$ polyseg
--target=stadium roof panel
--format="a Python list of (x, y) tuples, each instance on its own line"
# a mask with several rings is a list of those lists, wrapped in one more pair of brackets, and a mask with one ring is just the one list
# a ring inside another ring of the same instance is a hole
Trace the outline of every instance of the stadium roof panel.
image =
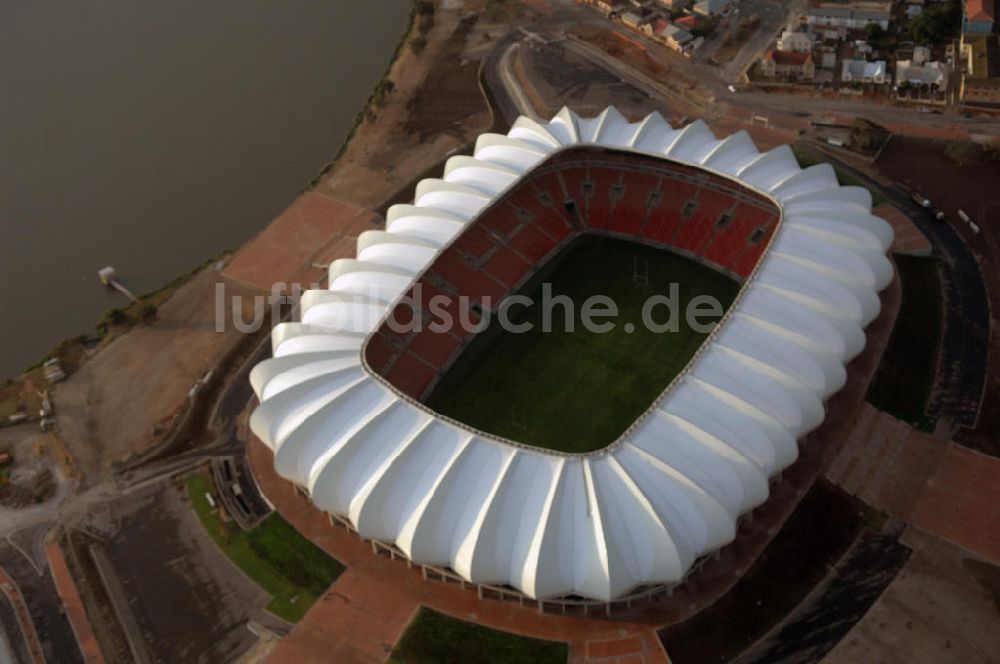
[[(361, 234), (357, 259), (332, 264), (329, 288), (303, 297), (301, 323), (280, 324), (273, 332), (273, 359), (260, 363), (250, 377), (261, 402), (250, 419), (253, 432), (275, 452), (276, 469), (282, 476), (307, 489), (317, 507), (349, 519), (362, 537), (392, 542), (415, 562), (449, 567), (471, 582), (513, 586), (535, 599), (574, 595), (606, 602), (641, 586), (682, 582), (697, 558), (732, 541), (738, 517), (766, 500), (769, 478), (796, 460), (798, 440), (823, 420), (823, 401), (845, 383), (844, 365), (864, 347), (863, 327), (879, 313), (878, 293), (893, 276), (885, 253), (893, 236), (888, 224), (870, 214), (871, 195), (860, 187), (840, 187), (830, 166), (801, 169), (787, 145), (760, 154), (744, 131), (719, 140), (700, 120), (676, 131), (655, 113), (631, 124), (613, 108), (587, 120), (564, 108), (548, 124), (520, 118), (507, 135), (485, 134), (476, 143), (475, 156), (450, 158), (443, 177), (418, 184), (415, 204), (390, 207), (386, 230)], [(769, 246), (717, 329), (663, 395), (616, 442), (597, 452), (579, 455), (547, 451), (500, 439), (439, 416), (399, 391), (365, 364), (363, 345), (410, 283), (485, 209), (541, 161), (561, 150), (585, 143), (668, 159), (734, 179), (769, 198), (783, 213)]]

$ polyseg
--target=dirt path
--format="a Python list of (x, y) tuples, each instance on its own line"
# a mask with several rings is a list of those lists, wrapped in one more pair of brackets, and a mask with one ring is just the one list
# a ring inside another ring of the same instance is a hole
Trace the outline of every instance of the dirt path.
[[(76, 463), (84, 487), (108, 478), (117, 465), (146, 452), (165, 440), (174, 417), (180, 411), (194, 385), (215, 367), (220, 358), (239, 338), (241, 333), (229, 322), (222, 332), (216, 331), (216, 285), (225, 282), (214, 268), (208, 268), (196, 275), (160, 307), (156, 321), (147, 325), (139, 325), (106, 347), (59, 387), (53, 396), (62, 439)], [(241, 296), (243, 320), (252, 320), (253, 289), (234, 283), (227, 283), (227, 306), (233, 302), (230, 296)]]

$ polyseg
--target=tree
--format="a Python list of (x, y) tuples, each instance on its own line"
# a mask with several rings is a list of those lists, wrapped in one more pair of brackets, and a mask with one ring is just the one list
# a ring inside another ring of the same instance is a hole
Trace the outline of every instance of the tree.
[(949, 1), (930, 5), (911, 19), (908, 26), (910, 34), (914, 41), (921, 44), (937, 44), (949, 41), (957, 34), (961, 26), (961, 8), (956, 0)]
[(409, 45), (411, 49), (415, 54), (419, 54), (423, 51), (427, 44), (426, 38), (418, 35), (413, 38), (409, 41)]
[(966, 166), (978, 163), (982, 154), (978, 145), (968, 141), (949, 143), (945, 148), (945, 154), (959, 166)]
[(866, 27), (866, 41), (870, 43), (880, 43), (891, 34), (882, 28), (878, 23), (869, 23)]

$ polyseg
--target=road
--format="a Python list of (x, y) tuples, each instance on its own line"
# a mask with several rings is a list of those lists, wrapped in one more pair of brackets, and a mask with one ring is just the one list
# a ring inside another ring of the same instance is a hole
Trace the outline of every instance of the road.
[[(863, 117), (879, 124), (908, 124), (923, 128), (965, 131), (972, 135), (1000, 136), (1000, 123), (991, 117), (967, 117), (950, 110), (942, 114), (921, 113), (916, 106), (892, 106), (875, 102), (767, 92), (751, 89), (732, 94), (727, 87), (772, 43), (788, 16), (801, 11), (804, 1), (746, 0), (740, 4), (740, 17), (747, 17), (756, 13), (762, 17), (761, 25), (732, 61), (721, 67), (708, 62), (711, 49), (690, 58), (684, 57), (615, 21), (609, 21), (591, 9), (575, 5), (571, 0), (554, 0), (552, 4), (560, 8), (527, 28), (547, 39), (559, 40), (564, 37), (568, 26), (602, 29), (645, 44), (648, 55), (660, 65), (697, 81), (700, 89), (713, 103), (699, 109), (692, 108), (691, 99), (683, 97), (664, 85), (642, 86), (643, 90), (687, 109), (684, 113), (693, 117), (716, 118), (727, 114), (748, 119), (753, 115), (773, 116), (772, 125), (798, 116), (797, 128), (807, 116), (815, 119), (833, 113), (848, 117)], [(638, 73), (626, 64), (592, 46), (591, 52), (605, 68), (631, 83)]]

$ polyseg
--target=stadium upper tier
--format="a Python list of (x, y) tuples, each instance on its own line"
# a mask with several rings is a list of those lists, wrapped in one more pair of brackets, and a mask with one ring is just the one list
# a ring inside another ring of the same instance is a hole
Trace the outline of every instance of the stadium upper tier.
[[(829, 164), (802, 169), (787, 145), (760, 154), (745, 131), (718, 140), (701, 120), (675, 131), (657, 113), (632, 124), (610, 107), (595, 118), (582, 118), (566, 109), (544, 124), (520, 117), (507, 135), (481, 135), (473, 156), (448, 159), (443, 179), (424, 179), (417, 186), (414, 204), (390, 207), (385, 231), (368, 231), (358, 238), (357, 259), (332, 263), (328, 290), (308, 291), (302, 299), (301, 322), (280, 324), (272, 334), (274, 357), (255, 367), (250, 379), (260, 402), (250, 421), (254, 433), (274, 451), (276, 472), (308, 491), (317, 508), (348, 518), (362, 537), (392, 543), (414, 562), (451, 568), (469, 582), (511, 586), (536, 599), (575, 596), (608, 602), (641, 586), (680, 583), (698, 558), (732, 541), (739, 517), (767, 499), (770, 478), (797, 459), (797, 440), (822, 423), (825, 400), (845, 384), (845, 364), (865, 346), (864, 328), (879, 312), (878, 291), (889, 283), (893, 270), (885, 255), (893, 237), (889, 225), (871, 214), (871, 194), (863, 188), (840, 186)], [(419, 346), (417, 337), (388, 338), (382, 324), (419, 279), (444, 292), (509, 293), (567, 238), (583, 232), (621, 234), (691, 255), (744, 281), (740, 293), (701, 349), (643, 416), (603, 450), (578, 456), (538, 449), (479, 432), (427, 409), (418, 400), (427, 388), (392, 376), (396, 362), (413, 362), (440, 370), (459, 349)], [(614, 212), (626, 197), (633, 201), (629, 215)]]

